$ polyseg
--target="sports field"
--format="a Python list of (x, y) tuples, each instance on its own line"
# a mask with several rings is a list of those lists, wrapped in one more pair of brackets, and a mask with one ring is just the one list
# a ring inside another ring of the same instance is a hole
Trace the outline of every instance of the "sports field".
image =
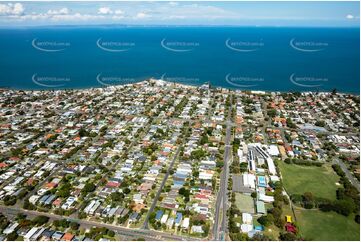
[(336, 191), (339, 186), (335, 184), (339, 181), (339, 178), (332, 169), (330, 165), (326, 164), (322, 167), (310, 166), (301, 166), (293, 164), (287, 164), (280, 160), (278, 163), (282, 176), (283, 183), (289, 195), (296, 194), (302, 194), (305, 192), (312, 192), (314, 196), (326, 198), (333, 200), (336, 199)]
[(307, 240), (329, 240), (333, 241), (338, 240), (342, 241), (346, 240), (358, 240), (360, 235), (359, 226), (361, 226), (354, 221), (354, 215), (348, 217), (338, 214), (334, 212), (322, 212), (318, 210), (302, 210), (296, 209), (297, 224), (300, 230), (301, 235)]

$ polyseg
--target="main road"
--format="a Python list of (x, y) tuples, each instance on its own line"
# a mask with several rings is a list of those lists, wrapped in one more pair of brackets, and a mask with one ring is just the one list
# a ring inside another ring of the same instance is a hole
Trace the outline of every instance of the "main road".
[(233, 104), (231, 95), (230, 102), (230, 106), (228, 111), (228, 115), (226, 125), (227, 125), (226, 130), (225, 144), (224, 157), (224, 164), (222, 174), (221, 172), (220, 188), (218, 192), (216, 203), (216, 209), (214, 222), (213, 233), (213, 240), (225, 240), (228, 230), (227, 209), (228, 211), (228, 184), (229, 170), (229, 166), (228, 162), (231, 156), (231, 136), (232, 124), (231, 120), (232, 114), (232, 106)]

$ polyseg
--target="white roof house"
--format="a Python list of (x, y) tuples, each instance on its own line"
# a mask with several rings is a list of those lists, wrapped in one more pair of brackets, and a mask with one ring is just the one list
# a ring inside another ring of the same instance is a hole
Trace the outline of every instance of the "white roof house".
[(252, 225), (253, 223), (253, 218), (251, 214), (249, 213), (242, 213), (242, 220), (244, 224), (248, 224)]
[(214, 173), (214, 171), (206, 170), (208, 171), (203, 171), (199, 173), (199, 179), (202, 180), (212, 180), (213, 175)]
[(67, 209), (68, 209), (75, 203), (76, 199), (77, 198), (70, 196), (72, 197), (68, 197), (66, 201), (61, 207), (61, 208), (66, 210)]
[(94, 200), (92, 201), (88, 204), (84, 210), (85, 213), (89, 213), (90, 210), (94, 205), (96, 201), (97, 200)]
[(267, 162), (269, 173), (272, 175), (277, 175), (276, 169), (273, 161), (272, 158), (267, 158), (266, 162), (267, 160)]
[(190, 218), (184, 218), (183, 222), (182, 223), (182, 227), (183, 229), (187, 229), (189, 226)]
[(251, 214), (249, 213), (242, 213), (242, 220), (244, 224), (253, 224), (253, 218)]
[(277, 146), (275, 145), (270, 145), (268, 148), (268, 153), (272, 156), (278, 156), (280, 153)]
[(274, 182), (280, 181), (280, 178), (277, 176), (270, 176), (271, 181)]
[(38, 230), (38, 228), (36, 227), (34, 227), (32, 228), (28, 231), (24, 237), (25, 242), (26, 241), (30, 241), (30, 239)]
[(140, 204), (142, 204), (144, 201), (144, 199), (142, 199), (142, 195), (139, 193), (135, 194), (134, 193), (133, 200), (134, 202)]
[(259, 200), (266, 202), (267, 202), (269, 203), (274, 201), (274, 197), (273, 196), (269, 196), (264, 194), (259, 194)]
[(168, 216), (168, 214), (164, 214), (161, 219), (161, 224), (165, 224), (168, 219), (169, 214)]
[(253, 230), (253, 225), (247, 224), (242, 224), (241, 226), (241, 230), (243, 233), (247, 233)]
[(34, 204), (39, 200), (40, 196), (38, 195), (33, 195), (29, 198), (29, 202), (32, 204)]
[(15, 222), (16, 223), (9, 224), (7, 228), (3, 231), (3, 234), (9, 234), (11, 233), (18, 227), (19, 223)]
[(38, 239), (45, 230), (45, 228), (41, 228), (34, 234), (32, 235), (30, 239), (34, 241), (38, 240)]
[(203, 228), (202, 230), (202, 226), (197, 226), (193, 225), (191, 228), (191, 232), (194, 233), (204, 233)]

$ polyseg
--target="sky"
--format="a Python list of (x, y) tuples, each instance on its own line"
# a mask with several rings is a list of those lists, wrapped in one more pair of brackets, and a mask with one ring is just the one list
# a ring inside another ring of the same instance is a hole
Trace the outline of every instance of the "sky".
[(213, 2), (159, 2), (155, 1), (145, 2), (33, 2), (12, 2), (0, 1), (0, 27), (30, 26), (63, 25), (96, 25), (107, 24), (142, 25), (225, 25), (248, 26), (263, 26), (334, 27), (359, 27), (360, 17), (360, 6), (358, 1), (349, 2), (343, 1), (335, 2)]

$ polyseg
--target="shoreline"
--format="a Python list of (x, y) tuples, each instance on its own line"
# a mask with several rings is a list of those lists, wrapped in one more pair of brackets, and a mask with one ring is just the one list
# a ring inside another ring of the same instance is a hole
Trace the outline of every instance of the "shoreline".
[[(173, 84), (189, 88), (200, 88), (202, 85), (209, 84), (206, 82), (200, 85), (196, 85), (180, 83), (176, 82), (152, 78), (147, 79), (132, 83), (112, 85), (107, 86), (95, 87), (88, 87), (72, 88), (40, 89), (36, 89), (16, 88), (4, 86), (5, 87), (0, 87), (0, 91), (6, 90), (9, 91), (22, 91), (29, 92), (33, 91), (36, 92), (43, 91), (47, 92), (64, 91), (75, 91), (94, 90), (112, 88), (119, 88), (127, 86), (136, 85), (140, 85), (147, 82), (152, 81), (165, 84)], [(267, 94), (268, 93), (310, 93), (317, 94), (315, 93), (323, 94), (329, 94), (333, 91), (301, 91), (291, 90), (287, 91), (273, 90), (267, 90), (253, 89), (255, 90), (240, 89), (236, 87), (224, 87), (211, 84), (211, 88), (220, 89), (230, 90), (236, 92), (252, 92), (260, 94), (261, 93)], [(345, 95), (360, 96), (360, 90), (358, 93), (348, 92), (343, 92), (336, 89), (336, 93), (339, 94)]]

